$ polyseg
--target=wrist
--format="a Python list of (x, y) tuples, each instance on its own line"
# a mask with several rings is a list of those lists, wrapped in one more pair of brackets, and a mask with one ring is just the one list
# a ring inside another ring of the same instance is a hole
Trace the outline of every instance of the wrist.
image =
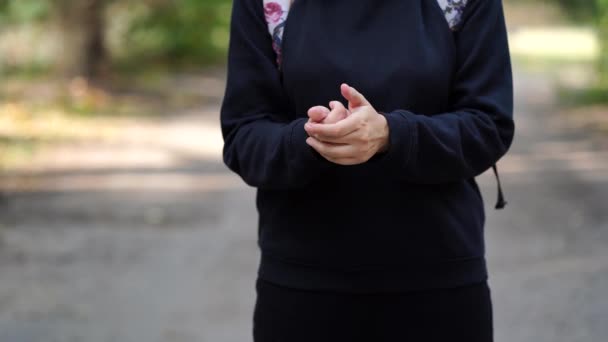
[(389, 140), (390, 133), (387, 119), (386, 118), (382, 112), (377, 113), (379, 114), (381, 125), (381, 136), (380, 145), (378, 151), (378, 153), (383, 153), (387, 151), (389, 147), (390, 143), (390, 138)]

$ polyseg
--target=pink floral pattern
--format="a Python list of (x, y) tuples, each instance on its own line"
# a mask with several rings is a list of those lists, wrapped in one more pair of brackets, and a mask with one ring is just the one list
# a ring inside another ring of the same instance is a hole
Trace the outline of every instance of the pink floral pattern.
[(270, 2), (266, 4), (265, 3), (264, 10), (266, 19), (268, 23), (276, 24), (279, 23), (284, 12), (282, 7), (279, 3), (275, 2)]
[(272, 38), (272, 45), (277, 57), (276, 61), (279, 68), (281, 67), (282, 63), (282, 50), (281, 52), (283, 33), (289, 11), (294, 0), (263, 0), (264, 8), (264, 12), (269, 32)]

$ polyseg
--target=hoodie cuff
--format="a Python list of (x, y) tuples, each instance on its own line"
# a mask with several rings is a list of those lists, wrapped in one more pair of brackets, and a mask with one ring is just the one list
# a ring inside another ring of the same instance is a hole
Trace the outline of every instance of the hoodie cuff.
[(379, 163), (386, 164), (387, 168), (397, 173), (401, 173), (403, 169), (408, 166), (412, 159), (414, 149), (415, 135), (414, 126), (412, 120), (409, 116), (414, 114), (401, 110), (396, 110), (388, 113), (378, 112), (386, 118), (389, 131), (389, 145), (386, 151), (377, 154), (371, 159), (375, 163)]
[(332, 164), (322, 156), (315, 150), (311, 146), (306, 143), (306, 140), (309, 136), (305, 130), (304, 126), (308, 120), (304, 118), (296, 119), (292, 124), (292, 127), (289, 144), (291, 153), (290, 163), (299, 170), (316, 171), (320, 168), (328, 167)]

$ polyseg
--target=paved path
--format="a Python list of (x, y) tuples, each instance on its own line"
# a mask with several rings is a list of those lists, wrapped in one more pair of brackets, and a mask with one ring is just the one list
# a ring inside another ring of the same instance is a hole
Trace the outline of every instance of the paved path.
[[(11, 191), (0, 203), (0, 341), (12, 342), (118, 342), (165, 341), (242, 342), (251, 340), (251, 318), (254, 300), (254, 278), (259, 255), (256, 245), (256, 216), (253, 192), (222, 167), (217, 147), (217, 107), (209, 107), (206, 113), (193, 113), (135, 129), (141, 138), (98, 146), (67, 147), (39, 162), (50, 166), (40, 173), (7, 174), (0, 178), (0, 186)], [(496, 340), (500, 342), (604, 342), (608, 331), (608, 154), (582, 133), (563, 131), (558, 124), (561, 120), (552, 107), (554, 93), (546, 78), (520, 73), (517, 78), (517, 138), (510, 154), (499, 165), (509, 205), (505, 211), (494, 211), (495, 185), (490, 172), (478, 177), (487, 203), (487, 236), (492, 290), (495, 304)]]

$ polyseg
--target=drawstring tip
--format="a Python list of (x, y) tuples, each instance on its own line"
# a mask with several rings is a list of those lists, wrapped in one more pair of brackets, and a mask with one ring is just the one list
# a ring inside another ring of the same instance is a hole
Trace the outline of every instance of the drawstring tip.
[(497, 182), (498, 198), (494, 208), (497, 210), (502, 209), (506, 206), (507, 202), (504, 198), (504, 196), (501, 185), (496, 165), (492, 166)]
[(499, 199), (495, 205), (495, 209), (497, 210), (502, 209), (506, 208), (505, 207), (508, 203), (503, 199)]

